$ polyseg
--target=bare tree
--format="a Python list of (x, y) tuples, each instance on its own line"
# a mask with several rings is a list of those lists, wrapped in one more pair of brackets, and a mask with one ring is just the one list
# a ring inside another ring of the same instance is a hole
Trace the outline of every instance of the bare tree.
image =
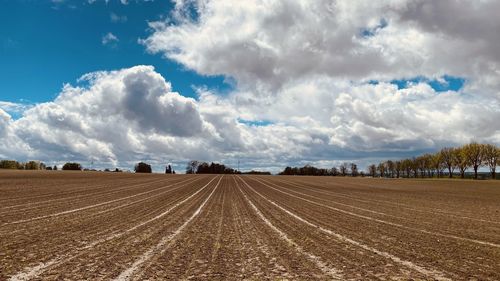
[(372, 177), (376, 177), (377, 171), (377, 166), (373, 164), (368, 167), (368, 172)]
[(417, 169), (418, 171), (419, 169), (421, 178), (424, 178), (427, 166), (426, 160), (425, 156), (420, 156), (415, 159), (415, 163), (417, 167)]
[(337, 168), (338, 167), (333, 167), (331, 170), (331, 175), (334, 176), (338, 176), (339, 172)]
[(186, 167), (186, 174), (195, 174), (197, 170), (200, 163), (196, 160), (189, 161)]
[(381, 177), (420, 177), (426, 177), (433, 178), (435, 174), (439, 178), (443, 176), (443, 171), (447, 169), (449, 178), (452, 178), (455, 169), (459, 170), (461, 178), (465, 178), (466, 170), (472, 167), (474, 171), (474, 178), (478, 179), (478, 169), (483, 166), (487, 166), (490, 170), (491, 177), (496, 178), (496, 168), (499, 164), (500, 160), (500, 148), (491, 144), (480, 144), (474, 142), (455, 148), (445, 147), (435, 154), (427, 153), (413, 158), (394, 161), (390, 160), (374, 165), (368, 166), (368, 172), (373, 175), (378, 171)]
[(500, 148), (496, 147), (495, 145), (489, 144), (485, 144), (483, 148), (484, 163), (489, 167), (492, 179), (496, 179), (496, 167), (499, 163), (500, 153)]
[(402, 168), (405, 172), (406, 173), (406, 177), (410, 178), (411, 176), (412, 167), (413, 163), (411, 159), (404, 159), (402, 162)]
[(457, 165), (457, 162), (455, 148), (443, 148), (440, 152), (443, 164), (445, 165), (448, 170), (448, 174), (449, 178), (452, 178), (453, 172)]
[(474, 171), (474, 179), (477, 179), (478, 175), (478, 169), (481, 165), (483, 161), (484, 152), (483, 151), (483, 146), (475, 142), (471, 142), (473, 143), (468, 144), (463, 147), (468, 163), (473, 167)]
[(463, 178), (465, 177), (465, 172), (468, 168), (470, 165), (468, 161), (468, 156), (467, 158), (466, 153), (463, 147), (458, 148), (454, 149), (454, 154), (456, 161), (457, 168), (458, 168), (460, 173), (460, 177)]
[(400, 178), (400, 175), (403, 169), (403, 165), (402, 161), (395, 161), (394, 165), (396, 173), (396, 177), (399, 178)]
[(393, 178), (395, 174), (395, 165), (393, 161), (392, 160), (388, 160), (386, 163), (387, 173), (391, 176), (389, 177)]
[(386, 169), (386, 163), (382, 162), (377, 166), (377, 168), (381, 177), (385, 177)]
[(351, 175), (353, 177), (357, 177), (358, 175), (359, 174), (357, 165), (355, 163), (351, 163), (350, 165)]
[(340, 172), (340, 173), (342, 176), (346, 176), (348, 173), (348, 164), (344, 162), (344, 163), (341, 164), (339, 168)]
[(437, 154), (432, 155), (431, 160), (433, 168), (436, 172), (437, 176), (437, 178), (440, 178), (443, 170), (444, 169), (443, 158), (441, 152), (435, 153)]
[(411, 168), (413, 172), (414, 176), (414, 178), (417, 178), (418, 177), (419, 165), (419, 160), (418, 162), (417, 158), (412, 158), (411, 161)]
[(423, 158), (423, 162), (425, 169), (427, 173), (427, 177), (432, 178), (434, 173), (433, 156), (432, 154), (427, 153), (422, 156)]

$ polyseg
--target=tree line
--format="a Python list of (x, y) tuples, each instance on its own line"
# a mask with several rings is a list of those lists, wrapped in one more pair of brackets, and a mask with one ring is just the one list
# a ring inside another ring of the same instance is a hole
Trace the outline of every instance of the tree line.
[[(234, 174), (241, 173), (233, 169), (222, 164), (215, 163), (213, 162), (209, 164), (206, 162), (194, 161), (190, 161), (188, 165), (189, 169), (185, 172), (192, 174)], [(47, 166), (43, 163), (39, 161), (20, 162), (13, 160), (0, 160), (0, 169), (10, 169), (33, 170), (58, 170), (58, 166)], [(96, 171), (98, 170), (85, 168), (80, 163), (74, 162), (67, 162), (62, 166), (61, 170), (86, 171)], [(152, 173), (152, 166), (149, 164), (141, 161), (134, 166), (134, 172), (139, 173)], [(177, 174), (169, 163), (165, 167), (165, 174)], [(250, 171), (249, 174), (271, 174), (268, 172)], [(113, 170), (106, 168), (104, 172), (123, 172), (117, 168)]]
[(206, 162), (196, 161), (198, 160), (191, 160), (193, 161), (189, 161), (186, 167), (186, 174), (240, 174), (240, 172), (232, 168), (228, 167), (223, 164), (216, 163), (212, 162), (210, 164)]
[(278, 174), (281, 175), (287, 175), (322, 176), (364, 176), (364, 172), (359, 171), (357, 164), (344, 162), (337, 167), (336, 165), (330, 169), (322, 168), (318, 168), (310, 165), (306, 165), (303, 167), (286, 167), (283, 171)]
[(474, 180), (478, 178), (478, 169), (486, 166), (489, 170), (489, 175), (492, 179), (496, 179), (496, 168), (499, 164), (500, 152), (500, 148), (491, 144), (482, 144), (473, 142), (459, 147), (446, 147), (435, 153), (427, 153), (416, 157), (398, 160), (389, 160), (374, 164), (368, 165), (368, 174), (374, 177), (378, 176), (383, 177), (397, 178), (404, 177), (408, 178), (427, 177), (429, 178), (436, 177), (440, 178), (445, 176), (452, 178), (457, 172), (460, 178), (464, 178), (467, 171), (472, 168)]
[(240, 174), (257, 175), (271, 175), (271, 172), (265, 171), (260, 171), (250, 170), (252, 171), (244, 172), (240, 172)]
[[(134, 171), (137, 173), (152, 173), (152, 169), (151, 165), (144, 162), (138, 162), (134, 167)], [(165, 174), (176, 174), (175, 170), (174, 170), (170, 164), (167, 164), (165, 168)]]
[[(21, 162), (14, 160), (0, 160), (0, 169), (8, 169), (31, 170), (58, 170), (57, 165), (51, 166), (46, 165), (42, 162), (33, 160), (25, 162)], [(71, 162), (67, 162), (62, 166), (61, 170), (83, 170), (82, 166), (78, 163)]]
[[(57, 171), (59, 169), (57, 165), (51, 166), (47, 165), (40, 161), (33, 160), (25, 162), (21, 162), (14, 160), (0, 160), (0, 169), (7, 169), (30, 170), (53, 170)], [(68, 162), (61, 166), (61, 170), (65, 170), (82, 171), (80, 170), (90, 171), (91, 169), (85, 168), (84, 169), (80, 163), (72, 162)], [(121, 172), (121, 170), (117, 168), (112, 171), (115, 172)], [(103, 171), (109, 172), (112, 170), (106, 169)], [(92, 171), (96, 171), (94, 168)]]
[[(357, 164), (345, 162), (330, 169), (320, 168), (309, 165), (301, 167), (287, 167), (278, 175), (300, 175), (323, 176), (364, 176), (398, 178), (404, 177), (409, 178), (442, 177), (446, 176), (450, 178), (457, 174), (464, 179), (468, 170), (472, 170), (474, 179), (478, 179), (478, 170), (482, 167), (487, 167), (491, 178), (496, 180), (496, 168), (499, 164), (500, 148), (492, 144), (482, 144), (473, 142), (459, 147), (446, 147), (435, 153), (428, 153), (415, 157), (397, 160), (389, 160), (369, 165), (366, 172), (359, 170)], [(218, 163), (193, 160), (186, 165), (186, 174), (255, 174), (270, 175), (270, 172), (251, 171), (245, 173)], [(0, 160), (0, 169), (44, 170), (58, 170), (57, 166), (48, 166), (39, 161), (20, 162), (13, 160)], [(135, 173), (152, 173), (152, 166), (144, 162), (139, 162), (134, 167)], [(84, 170), (81, 164), (74, 162), (69, 162), (62, 165), (62, 170)], [(165, 168), (165, 174), (176, 174), (175, 170), (168, 164)], [(122, 172), (117, 168), (114, 172)]]
[(44, 170), (49, 168), (52, 169), (52, 167), (48, 167), (42, 162), (38, 161), (34, 161), (20, 162), (13, 160), (0, 160), (0, 169), (10, 169), (31, 170)]
[(239, 174), (262, 175), (271, 175), (271, 173), (267, 171), (257, 171), (253, 170), (246, 172), (242, 172), (236, 169), (218, 163), (212, 162), (210, 163), (196, 160), (192, 160), (187, 163), (186, 168), (186, 174)]

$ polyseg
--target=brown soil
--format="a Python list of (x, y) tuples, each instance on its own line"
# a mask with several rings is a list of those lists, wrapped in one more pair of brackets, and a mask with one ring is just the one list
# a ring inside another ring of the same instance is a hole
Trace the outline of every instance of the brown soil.
[(321, 177), (179, 175), (46, 171), (0, 171), (0, 280), (108, 280), (116, 278), (123, 280), (163, 280), (167, 279), (222, 280), (333, 280), (500, 280), (500, 183), (492, 181), (448, 180), (397, 180), (361, 178)]

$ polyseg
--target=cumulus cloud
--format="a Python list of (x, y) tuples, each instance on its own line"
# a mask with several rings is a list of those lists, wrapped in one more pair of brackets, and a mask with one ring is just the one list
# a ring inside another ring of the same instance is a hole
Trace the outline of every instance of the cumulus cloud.
[(13, 126), (14, 122), (9, 114), (0, 108), (0, 138), (1, 142), (0, 149), (0, 158), (22, 159), (26, 159), (26, 157), (30, 157), (32, 151), (30, 149), (23, 140), (18, 137), (15, 133), (15, 129)]
[[(373, 27), (386, 18), (390, 23), (388, 8), (401, 6), (401, 1), (380, 2), (352, 1), (325, 1), (242, 1), (235, 3), (224, 1), (198, 1), (195, 7), (199, 16), (195, 19), (189, 18), (190, 13), (181, 10), (191, 8), (188, 1), (177, 1), (177, 17), (180, 23), (173, 25), (168, 22), (153, 22), (149, 25), (155, 30), (149, 37), (142, 41), (150, 52), (162, 52), (169, 58), (177, 61), (189, 68), (203, 74), (213, 75), (220, 74), (235, 77), (241, 86), (260, 82), (267, 86), (279, 86), (300, 77), (324, 74), (331, 76), (355, 78), (377, 77), (386, 72), (404, 72), (404, 69), (417, 66), (420, 59), (416, 49), (422, 43), (412, 37), (412, 30), (404, 31), (408, 39), (396, 49), (404, 54), (388, 60), (383, 49), (362, 36), (362, 30)], [(376, 33), (391, 32), (384, 30), (395, 28), (400, 32), (404, 32), (390, 24)]]
[[(217, 138), (217, 134), (212, 126), (203, 119), (194, 100), (182, 96), (172, 91), (169, 83), (150, 66), (138, 66), (127, 69), (108, 72), (97, 72), (85, 75), (80, 80), (80, 86), (65, 85), (59, 96), (52, 102), (39, 104), (24, 112), (23, 117), (10, 123), (10, 127), (26, 144), (39, 153), (39, 158), (46, 159), (50, 158), (99, 159), (110, 162), (132, 159), (137, 155), (146, 156), (168, 151), (178, 155), (177, 149), (196, 149), (191, 146), (197, 146), (204, 138), (208, 139)], [(182, 141), (193, 137), (192, 141)]]
[[(405, 0), (377, 1), (267, 1), (177, 0), (169, 21), (150, 22), (151, 34), (140, 41), (151, 53), (159, 53), (202, 75), (222, 75), (235, 81), (235, 88), (225, 95), (199, 88), (197, 101), (172, 92), (172, 86), (150, 66), (140, 66), (114, 71), (93, 73), (83, 76), (79, 85), (66, 85), (56, 100), (36, 106), (26, 111), (21, 119), (4, 121), (3, 130), (24, 141), (26, 151), (41, 158), (94, 159), (116, 163), (146, 159), (185, 161), (189, 159), (215, 160), (234, 164), (238, 158), (248, 166), (276, 169), (288, 164), (306, 164), (331, 165), (338, 161), (353, 160), (362, 165), (374, 159), (408, 156), (474, 140), (500, 144), (500, 57), (498, 53), (500, 21), (493, 13), (499, 9), (496, 1), (437, 1)], [(427, 82), (440, 80), (445, 86), (448, 75), (465, 79), (463, 87), (455, 91), (436, 91)], [(401, 88), (390, 81), (409, 79), (410, 83)]]
[[(445, 75), (468, 78), (468, 86), (493, 88), (482, 93), (498, 98), (500, 62), (500, 57), (497, 51), (500, 46), (497, 31), (500, 27), (500, 21), (493, 14), (500, 4), (495, 1), (425, 1), (417, 0), (363, 1), (240, 1), (236, 3), (216, 0), (198, 1), (178, 0), (174, 14), (174, 24), (168, 21), (151, 22), (152, 34), (141, 41), (151, 53), (161, 53), (191, 69), (206, 75), (224, 75), (235, 78), (240, 88), (273, 92), (289, 82), (308, 77), (325, 76), (333, 78), (359, 81), (405, 79), (422, 76), (437, 79)], [(198, 13), (194, 18), (192, 9)]]
[(138, 66), (115, 71), (94, 72), (81, 77), (78, 85), (65, 85), (59, 95), (53, 102), (41, 103), (25, 111), (22, 117), (13, 121), (8, 114), (2, 111), (1, 133), (9, 142), (11, 148), (16, 141), (20, 146), (15, 152), (3, 151), (5, 157), (13, 157), (23, 155), (21, 159), (29, 157), (49, 161), (56, 159), (60, 161), (69, 160), (89, 161), (94, 160), (102, 163), (115, 164), (132, 162), (138, 159), (149, 159), (160, 163), (170, 159), (186, 161), (190, 159), (215, 160), (230, 162), (238, 158), (245, 159), (257, 165), (263, 165), (267, 160), (284, 161), (290, 157), (298, 157), (312, 141), (307, 132), (287, 125), (272, 125), (267, 127), (249, 126), (238, 122), (240, 114), (231, 102), (209, 92), (200, 93), (199, 101), (184, 97), (172, 90), (170, 84), (150, 66)]
[[(61, 160), (98, 161), (102, 163), (127, 165), (139, 159), (146, 159), (160, 163), (173, 160), (182, 162), (191, 159), (214, 160), (234, 164), (237, 158), (244, 162), (244, 167), (257, 167), (275, 169), (288, 164), (316, 163), (332, 165), (335, 161), (354, 160), (361, 164), (368, 158), (406, 155), (416, 151), (422, 151), (450, 144), (462, 143), (474, 139), (499, 143), (500, 139), (499, 129), (495, 122), (500, 116), (499, 104), (495, 100), (479, 101), (470, 100), (466, 94), (449, 91), (438, 93), (425, 83), (416, 83), (403, 90), (390, 83), (366, 84), (332, 80), (328, 76), (289, 84), (271, 97), (263, 98), (257, 97), (251, 92), (235, 92), (225, 97), (208, 91), (200, 91), (198, 101), (173, 92), (170, 84), (150, 66), (138, 66), (122, 70), (97, 72), (84, 75), (75, 86), (67, 84), (53, 102), (39, 104), (25, 111), (22, 118), (13, 121), (3, 110), (0, 132), (13, 145), (18, 145), (17, 154), (44, 160)], [(242, 123), (240, 120), (269, 120), (268, 124), (255, 126), (250, 123)], [(8, 151), (2, 151), (3, 155), (13, 155)]]
[[(196, 1), (179, 0), (173, 13), (175, 22), (150, 22), (153, 33), (141, 41), (151, 53), (161, 53), (191, 69), (205, 75), (224, 75), (235, 79), (238, 87), (233, 95), (234, 106), (245, 109), (244, 115), (255, 119), (286, 120), (300, 128), (313, 124), (320, 124), (324, 131), (330, 132), (330, 143), (345, 147), (349, 142), (362, 149), (385, 149), (392, 147), (411, 150), (417, 142), (426, 147), (435, 147), (444, 142), (464, 142), (474, 138), (498, 141), (498, 125), (485, 129), (483, 122), (492, 122), (498, 117), (500, 94), (500, 58), (497, 51), (500, 43), (496, 32), (500, 27), (500, 20), (492, 14), (500, 7), (497, 1), (432, 1), (410, 0), (375, 1), (241, 1), (236, 3), (216, 0)], [(440, 80), (446, 75), (461, 77), (466, 81), (464, 88), (457, 92), (438, 93), (423, 82), (401, 91), (387, 83), (393, 80), (419, 77)], [(380, 81), (380, 85), (372, 85), (371, 81)]]
[(0, 137), (5, 137), (7, 133), (7, 131), (11, 117), (7, 113), (0, 108)]
[(103, 36), (101, 40), (102, 45), (105, 45), (116, 46), (116, 45), (119, 41), (118, 37), (117, 36), (110, 32), (109, 32)]
[(19, 114), (25, 111), (31, 107), (33, 106), (33, 104), (25, 103), (19, 103), (4, 101), (0, 101), (0, 109), (4, 110), (3, 111), (12, 113)]
[[(314, 153), (306, 149), (315, 146), (319, 153), (313, 157), (321, 157), (330, 153), (329, 157), (336, 157), (345, 152), (358, 153), (356, 157), (381, 152), (404, 152), (434, 149), (447, 145), (464, 143), (473, 140), (495, 142), (500, 141), (500, 126), (495, 122), (500, 116), (500, 105), (497, 99), (491, 98), (474, 99), (462, 92), (437, 92), (425, 83), (414, 84), (404, 89), (398, 89), (396, 85), (387, 83), (371, 84), (355, 84), (351, 82), (339, 82), (324, 76), (315, 80), (299, 81), (288, 85), (269, 98), (256, 98), (252, 92), (235, 92), (227, 101), (227, 107), (237, 108), (239, 116), (247, 120), (269, 120), (278, 125), (293, 127), (306, 136), (304, 157), (312, 157)], [(290, 144), (298, 144), (292, 137), (280, 136)]]

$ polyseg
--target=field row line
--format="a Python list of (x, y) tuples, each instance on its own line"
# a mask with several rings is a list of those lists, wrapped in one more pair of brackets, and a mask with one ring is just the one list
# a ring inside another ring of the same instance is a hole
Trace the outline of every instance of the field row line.
[(25, 208), (18, 209), (14, 210), (10, 210), (1, 212), (0, 214), (4, 214), (35, 209), (46, 206), (38, 206), (43, 204), (57, 202), (57, 201), (72, 200), (76, 199), (89, 197), (103, 195), (109, 195), (121, 192), (125, 190), (131, 189), (137, 187), (141, 187), (156, 183), (163, 182), (163, 184), (172, 182), (172, 180), (157, 180), (145, 183), (140, 183), (119, 188), (111, 190), (108, 190), (100, 192), (85, 194), (74, 196), (60, 198), (48, 200), (21, 204), (4, 207), (3, 209), (9, 209), (26, 206)]
[(452, 280), (445, 277), (443, 273), (439, 271), (435, 270), (429, 270), (421, 266), (415, 264), (410, 261), (404, 260), (387, 252), (382, 251), (377, 249), (361, 243), (343, 235), (337, 233), (331, 230), (315, 224), (307, 220), (292, 212), (271, 200), (266, 197), (258, 192), (240, 177), (238, 176), (241, 181), (251, 190), (265, 200), (280, 210), (299, 221), (322, 232), (334, 237), (343, 242), (348, 243), (374, 253), (406, 267), (416, 271), (426, 276), (432, 277), (437, 280)]
[[(106, 213), (119, 209), (127, 207), (153, 198), (157, 197), (166, 193), (169, 193), (177, 190), (184, 186), (192, 184), (196, 182), (202, 178), (192, 178), (194, 179), (179, 182), (175, 184), (171, 185), (176, 187), (171, 189), (160, 192), (156, 194), (154, 194), (145, 198), (140, 199), (129, 203), (124, 204), (100, 211), (92, 215), (100, 215), (104, 213)], [(180, 185), (177, 185), (181, 183), (184, 183)]]
[(35, 266), (26, 268), (22, 271), (9, 278), (10, 281), (23, 281), (37, 278), (50, 267), (59, 265), (68, 262), (81, 255), (92, 248), (100, 244), (116, 239), (137, 229), (161, 218), (173, 211), (173, 210), (191, 199), (201, 192), (217, 178), (215, 177), (198, 190), (192, 194), (177, 203), (165, 211), (152, 218), (142, 222), (124, 231), (113, 234), (101, 239), (96, 240), (85, 246), (75, 249), (77, 253), (72, 255), (68, 254), (61, 255), (46, 262), (41, 263)]
[(189, 179), (177, 183), (164, 186), (151, 190), (142, 192), (132, 195), (116, 199), (95, 204), (69, 210), (65, 211), (37, 217), (26, 219), (5, 223), (2, 226), (24, 223), (49, 218), (60, 216), (77, 212), (110, 204), (139, 196), (151, 193), (184, 182), (191, 180)]
[[(286, 244), (292, 245), (297, 252), (306, 257), (318, 267), (324, 274), (328, 276), (334, 280), (344, 280), (341, 275), (341, 271), (335, 268), (330, 267), (317, 256), (304, 250), (301, 246), (291, 239), (281, 230), (269, 221), (255, 205), (247, 196), (241, 189), (239, 185), (237, 184), (239, 190), (242, 194), (247, 202), (252, 208), (261, 220), (269, 227), (278, 234), (278, 237), (288, 243)], [(240, 178), (245, 184), (247, 183)]]
[[(312, 198), (347, 207), (384, 216), (390, 217), (407, 221), (409, 218), (393, 215), (382, 212), (372, 210), (360, 207), (355, 206), (350, 204), (343, 203), (336, 201), (333, 199), (328, 199), (320, 198), (316, 196), (300, 192), (292, 189), (288, 189), (287, 187), (275, 184), (271, 181), (266, 181), (275, 186), (285, 188), (291, 192), (295, 193)], [(322, 194), (339, 197), (347, 198), (352, 200), (370, 203), (370, 200), (365, 200), (354, 198), (347, 196), (341, 195), (323, 190), (316, 190), (305, 187), (307, 186), (292, 184), (294, 183), (288, 182), (278, 181), (278, 183), (284, 183), (299, 189), (304, 190), (310, 191), (316, 193)], [(433, 224), (429, 222), (425, 222), (421, 221), (422, 223)], [(492, 222), (495, 223), (500, 223), (500, 222)], [(488, 222), (490, 221), (482, 220)]]
[[(296, 190), (289, 189), (291, 192), (298, 193), (302, 195), (306, 195), (306, 196), (330, 202), (335, 204), (352, 208), (375, 214), (391, 217), (402, 219), (404, 218), (398, 216), (392, 215), (382, 212), (372, 210), (360, 207), (331, 200), (327, 199), (323, 199), (307, 194), (295, 191)], [(299, 186), (295, 186), (298, 188), (322, 194), (335, 195), (325, 192), (318, 191), (316, 190), (308, 189), (305, 187)], [(269, 181), (271, 184), (275, 185), (273, 182)]]
[[(115, 210), (127, 207), (153, 198), (157, 197), (166, 193), (169, 193), (179, 189), (189, 184), (191, 184), (199, 180), (201, 178), (193, 178), (195, 179), (190, 179), (178, 182), (171, 185), (171, 186), (175, 186), (177, 187), (167, 190), (161, 192), (132, 202), (127, 203), (97, 212), (90, 215), (90, 217), (98, 216)], [(14, 233), (22, 231), (22, 229), (17, 229), (9, 233)], [(177, 185), (181, 183), (185, 183), (181, 185)]]
[[(397, 223), (387, 221), (368, 216), (355, 213), (337, 208), (317, 202), (298, 196), (294, 195), (271, 186), (261, 180), (257, 179), (255, 180), (272, 189), (284, 194), (313, 204), (333, 210), (342, 213), (352, 216), (387, 225), (408, 230), (415, 231), (430, 235), (437, 236), (459, 240), (482, 245), (485, 246), (500, 248), (500, 245), (495, 243), (474, 239), (448, 234), (433, 232), (423, 229), (407, 226)], [(303, 195), (308, 195), (297, 191), (296, 193)], [(278, 185), (271, 183), (272, 184), (278, 186)]]
[[(390, 205), (395, 206), (416, 212), (429, 213), (433, 214), (440, 213), (444, 215), (451, 216), (457, 218), (489, 223), (496, 224), (500, 224), (500, 221), (494, 221), (485, 219), (475, 218), (458, 214), (454, 212), (450, 212), (437, 208), (428, 209), (430, 208), (420, 209), (416, 209), (411, 206), (406, 204), (393, 202), (385, 200), (375, 199), (361, 199), (358, 197), (350, 195), (336, 193), (331, 191), (325, 186), (314, 184), (305, 185), (307, 184), (300, 181), (300, 184), (285, 180), (275, 180), (279, 182), (303, 188), (315, 187), (320, 190), (307, 189), (315, 192), (340, 197), (346, 198), (361, 202), (370, 203), (377, 203)], [(358, 183), (352, 183), (353, 185), (371, 187), (368, 185), (362, 185)], [(340, 186), (339, 184), (330, 183), (331, 185)], [(327, 188), (327, 190), (320, 189), (322, 188)]]
[(114, 279), (116, 281), (125, 281), (129, 280), (135, 276), (136, 277), (140, 276), (141, 272), (137, 274), (136, 273), (142, 266), (146, 262), (156, 255), (160, 256), (169, 248), (169, 244), (176, 236), (180, 234), (189, 223), (200, 214), (203, 208), (214, 193), (217, 189), (223, 177), (221, 176), (215, 187), (209, 195), (196, 210), (185, 222), (172, 233), (166, 237), (162, 238), (158, 244), (151, 248), (142, 255), (128, 268), (122, 272), (121, 272), (119, 276)]
[[(61, 195), (70, 195), (74, 193), (84, 192), (85, 193), (89, 191), (87, 187), (83, 186), (82, 188), (83, 183), (76, 183), (78, 184), (73, 184), (79, 189), (70, 191), (55, 193), (49, 193), (31, 196), (24, 196), (12, 198), (1, 199), (0, 201), (6, 201), (11, 202), (17, 200), (21, 200), (39, 198), (45, 197), (52, 196), (56, 194)], [(106, 187), (113, 184), (113, 182), (109, 182), (111, 183), (101, 184), (90, 189), (92, 190), (98, 190)], [(149, 184), (157, 182), (163, 181), (163, 179), (159, 180), (158, 179), (154, 180), (151, 180), (147, 182), (141, 182), (133, 185), (138, 185)], [(26, 204), (30, 204), (32, 203), (28, 203)], [(9, 207), (11, 206), (6, 206)]]

